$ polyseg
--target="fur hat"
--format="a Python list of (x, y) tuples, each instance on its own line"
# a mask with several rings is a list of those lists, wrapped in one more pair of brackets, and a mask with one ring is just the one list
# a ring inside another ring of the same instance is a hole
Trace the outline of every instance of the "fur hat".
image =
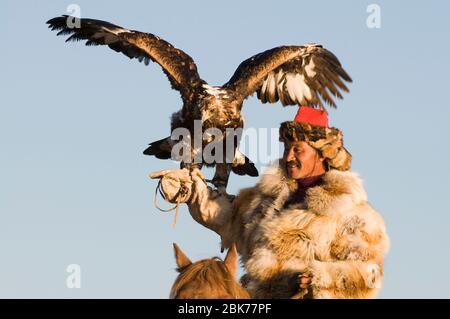
[(335, 169), (345, 171), (350, 169), (352, 156), (343, 145), (343, 137), (342, 133), (339, 129), (332, 127), (328, 127), (328, 118), (326, 110), (320, 110), (304, 106), (300, 106), (294, 121), (288, 121), (281, 123), (279, 131), (280, 141), (284, 142), (291, 141), (304, 141), (317, 150), (325, 159), (325, 163), (328, 169)]

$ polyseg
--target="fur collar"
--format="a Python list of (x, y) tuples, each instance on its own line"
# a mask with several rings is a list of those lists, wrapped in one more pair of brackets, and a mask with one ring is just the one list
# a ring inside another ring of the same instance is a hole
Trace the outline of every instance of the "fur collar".
[[(340, 171), (332, 169), (324, 174), (324, 183), (318, 186), (312, 187), (307, 190), (305, 203), (308, 210), (320, 215), (327, 215), (342, 212), (355, 206), (363, 202), (367, 201), (367, 196), (362, 186), (362, 182), (357, 173), (346, 171)], [(273, 204), (277, 210), (281, 210), (284, 204), (297, 189), (298, 186), (296, 181), (288, 177), (286, 173), (284, 162), (280, 159), (273, 166), (266, 170), (257, 186), (258, 191), (264, 196), (270, 197), (274, 200)]]

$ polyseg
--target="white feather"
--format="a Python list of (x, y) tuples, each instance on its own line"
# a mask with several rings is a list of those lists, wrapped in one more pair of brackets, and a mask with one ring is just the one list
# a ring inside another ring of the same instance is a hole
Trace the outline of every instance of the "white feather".
[(205, 88), (207, 93), (211, 95), (213, 95), (217, 97), (222, 94), (226, 94), (226, 91), (221, 89), (220, 87), (215, 87), (205, 84), (203, 84), (203, 88)]
[(285, 91), (284, 86), (285, 82), (284, 73), (280, 68), (280, 71), (278, 72), (276, 77), (277, 81), (277, 89), (278, 95), (283, 105), (287, 105), (288, 104), (285, 98)]
[(316, 75), (315, 66), (315, 64), (312, 57), (311, 58), (308, 64), (304, 68), (308, 77), (312, 78), (313, 77)]
[(266, 95), (267, 97), (266, 93), (268, 81), (267, 76), (266, 78), (263, 82), (261, 89), (261, 94), (262, 100), (267, 100)]
[(301, 104), (301, 103), (303, 99), (303, 94), (302, 77), (300, 74), (296, 74), (295, 77), (294, 81), (295, 93), (297, 100), (297, 102)]
[[(303, 98), (310, 100), (312, 99), (312, 95), (311, 90), (307, 84), (306, 85), (305, 79), (303, 75), (300, 75), (300, 82), (301, 90)], [(306, 100), (303, 100), (302, 103), (307, 103)]]
[(278, 84), (277, 88), (278, 92), (278, 95), (282, 104), (284, 105), (288, 105), (289, 104), (287, 98), (288, 98), (288, 94), (286, 94), (285, 85), (285, 78), (283, 78)]
[(121, 28), (117, 28), (111, 29), (104, 26), (102, 26), (102, 29), (108, 32), (108, 33), (112, 33), (116, 35), (119, 35), (121, 33), (131, 33), (131, 31), (127, 29)]
[(277, 84), (282, 81), (282, 78), (284, 74), (284, 72), (280, 69), (276, 75), (276, 82)]
[(286, 88), (290, 98), (294, 103), (296, 102), (295, 85), (294, 86), (295, 79), (292, 73), (288, 73), (285, 78), (286, 78)]
[(304, 88), (305, 96), (307, 99), (311, 101), (313, 97), (312, 94), (311, 88), (304, 82), (303, 85), (304, 83)]
[(268, 75), (268, 84), (269, 102), (274, 102), (275, 100), (275, 95), (276, 85), (274, 76), (273, 72), (270, 72)]

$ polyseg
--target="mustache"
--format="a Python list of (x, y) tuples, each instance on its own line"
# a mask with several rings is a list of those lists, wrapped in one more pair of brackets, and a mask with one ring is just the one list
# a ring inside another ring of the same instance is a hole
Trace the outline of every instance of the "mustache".
[(286, 166), (293, 165), (298, 165), (296, 166), (300, 167), (302, 166), (300, 161), (292, 160), (287, 162), (286, 161)]

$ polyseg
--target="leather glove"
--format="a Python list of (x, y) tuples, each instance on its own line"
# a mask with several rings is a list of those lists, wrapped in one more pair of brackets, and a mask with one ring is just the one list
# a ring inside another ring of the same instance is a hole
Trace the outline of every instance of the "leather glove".
[(194, 179), (197, 180), (200, 178), (204, 181), (204, 177), (199, 169), (194, 169), (191, 173), (188, 169), (184, 168), (182, 169), (168, 169), (154, 172), (149, 175), (151, 179), (160, 179), (161, 190), (166, 200), (172, 203), (185, 203), (189, 202), (193, 192)]

